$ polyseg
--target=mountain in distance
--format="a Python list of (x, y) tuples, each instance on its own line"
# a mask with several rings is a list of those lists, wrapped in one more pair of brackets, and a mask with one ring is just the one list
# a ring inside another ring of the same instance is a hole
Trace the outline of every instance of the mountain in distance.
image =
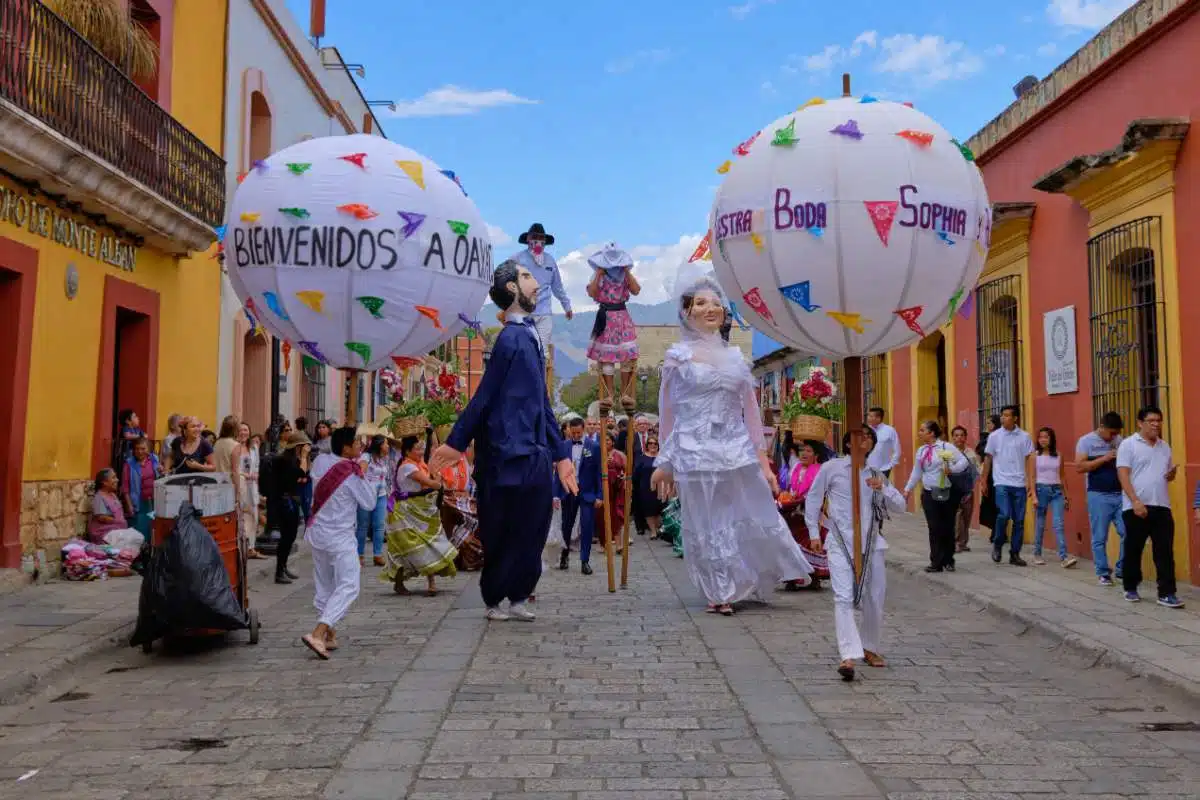
[[(554, 371), (556, 376), (564, 383), (587, 369), (586, 353), (589, 345), (591, 332), (597, 311), (576, 312), (571, 321), (567, 321), (561, 313), (555, 313), (552, 340), (555, 347)], [(636, 326), (676, 324), (677, 320), (674, 303), (670, 300), (655, 304), (629, 303), (627, 307)], [(477, 315), (485, 327), (492, 325), (498, 310), (489, 301)]]

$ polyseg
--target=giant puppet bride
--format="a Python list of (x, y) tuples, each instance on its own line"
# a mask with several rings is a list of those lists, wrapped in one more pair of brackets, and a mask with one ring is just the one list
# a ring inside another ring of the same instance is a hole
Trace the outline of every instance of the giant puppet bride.
[(745, 600), (765, 601), (776, 585), (791, 580), (807, 585), (812, 568), (792, 536), (773, 499), (778, 484), (767, 459), (765, 439), (750, 370), (741, 351), (727, 342), (732, 319), (731, 307), (715, 278), (690, 264), (680, 268), (674, 292), (682, 340), (668, 349), (662, 368), (660, 398), (660, 450), (651, 482), (663, 500), (674, 491), (680, 500), (685, 557), (691, 580), (705, 596), (709, 613), (733, 614), (732, 603)]

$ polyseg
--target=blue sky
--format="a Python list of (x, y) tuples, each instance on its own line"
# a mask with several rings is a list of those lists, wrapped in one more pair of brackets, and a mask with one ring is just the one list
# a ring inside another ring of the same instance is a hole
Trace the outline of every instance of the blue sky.
[[(718, 177), (714, 170), (740, 141), (814, 95), (839, 95), (841, 72), (852, 72), (855, 92), (911, 101), (964, 140), (1013, 101), (1011, 86), (1028, 73), (1043, 78), (1130, 4), (1132, 0), (1019, 0), (980, 6), (931, 0), (842, 0), (834, 7), (805, 0), (628, 0), (616, 2), (543, 0), (446, 0), (437, 4), (400, 0), (334, 0), (328, 3), (326, 39), (350, 62), (365, 63), (367, 99), (396, 101), (398, 109), (380, 114), (387, 136), (456, 171), (494, 230), (501, 256), (516, 248), (515, 236), (536, 220), (557, 236), (556, 254), (572, 297), (582, 307), (587, 276), (581, 257), (613, 239), (638, 257), (647, 303), (666, 299), (664, 283), (700, 240)], [(286, 0), (298, 19), (307, 24), (309, 0)]]

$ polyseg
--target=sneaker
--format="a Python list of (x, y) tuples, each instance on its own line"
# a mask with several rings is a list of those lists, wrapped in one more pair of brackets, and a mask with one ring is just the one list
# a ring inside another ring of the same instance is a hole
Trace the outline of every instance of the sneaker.
[(1129, 602), (1133, 603), (1141, 601), (1140, 595), (1135, 591), (1126, 591), (1124, 594), (1124, 599)]
[(1098, 585), (1103, 586), (1110, 587), (1115, 585), (1113, 579), (1108, 576), (1098, 576)]
[(1011, 554), (1009, 561), (1010, 565), (1016, 566), (1023, 567), (1027, 566), (1027, 562), (1025, 562), (1019, 555)]
[(1078, 562), (1077, 557), (1069, 556), (1061, 561), (1061, 567), (1065, 569), (1069, 569), (1075, 567)]
[(1174, 595), (1169, 595), (1164, 597), (1159, 597), (1157, 601), (1158, 605), (1170, 608), (1183, 608), (1185, 604)]
[(536, 619), (536, 615), (533, 611), (529, 610), (525, 603), (511, 603), (507, 614), (513, 619), (520, 621), (532, 621)]
[(499, 607), (490, 607), (487, 609), (486, 618), (490, 621), (506, 621), (510, 619), (510, 615), (506, 613)]
[(1034, 566), (1043, 566), (1047, 564), (1043, 557), (1039, 556), (1035, 556), (1033, 562)]

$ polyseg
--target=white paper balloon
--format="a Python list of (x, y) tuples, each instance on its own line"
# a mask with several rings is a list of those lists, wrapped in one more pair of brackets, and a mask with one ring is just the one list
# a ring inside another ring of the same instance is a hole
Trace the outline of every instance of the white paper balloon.
[(945, 324), (970, 294), (986, 258), (992, 218), (981, 173), (966, 152), (941, 126), (909, 106), (867, 98), (838, 98), (809, 105), (775, 122), (741, 150), (747, 155), (732, 162), (714, 201), (710, 230), (712, 258), (717, 278), (746, 320), (774, 340), (804, 352), (837, 359), (882, 353), (904, 346)]
[(390, 356), (423, 356), (475, 321), (492, 281), (492, 247), (485, 222), (456, 179), (416, 152), (377, 136), (352, 135), (307, 140), (280, 151), (252, 168), (235, 192), (223, 241), (225, 262), (232, 285), (250, 315), (277, 336), (289, 341), (309, 356), (339, 369), (376, 369), (391, 363)]

